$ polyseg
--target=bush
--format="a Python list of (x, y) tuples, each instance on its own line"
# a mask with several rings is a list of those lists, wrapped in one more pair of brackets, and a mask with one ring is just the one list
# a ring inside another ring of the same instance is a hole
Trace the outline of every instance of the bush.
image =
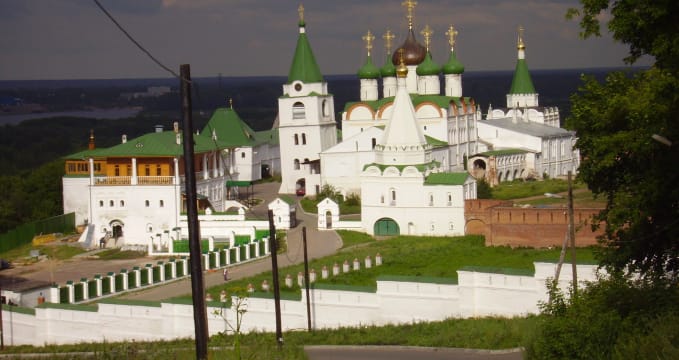
[[(526, 359), (573, 359), (652, 358), (677, 358), (667, 354), (677, 354), (679, 324), (667, 320), (672, 318), (676, 319), (679, 312), (679, 290), (676, 286), (657, 281), (633, 281), (619, 277), (613, 277), (589, 285), (570, 298), (566, 298), (564, 294), (551, 288), (552, 303), (542, 304), (542, 313), (535, 332), (526, 345)], [(656, 328), (659, 321), (666, 322), (662, 332)], [(653, 356), (658, 350), (664, 353), (659, 357)], [(637, 356), (631, 356), (630, 351)]]
[(355, 193), (349, 193), (346, 197), (344, 201), (344, 204), (350, 206), (360, 206), (361, 204), (361, 199), (359, 194)]
[(482, 178), (482, 179), (477, 180), (477, 198), (480, 199), (492, 199), (492, 190), (490, 186), (486, 180)]

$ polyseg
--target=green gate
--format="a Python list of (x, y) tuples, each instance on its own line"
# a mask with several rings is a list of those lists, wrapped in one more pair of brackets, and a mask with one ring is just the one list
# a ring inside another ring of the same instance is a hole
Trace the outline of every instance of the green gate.
[(380, 218), (374, 225), (374, 234), (380, 236), (389, 236), (400, 235), (399, 225), (393, 219), (389, 218)]

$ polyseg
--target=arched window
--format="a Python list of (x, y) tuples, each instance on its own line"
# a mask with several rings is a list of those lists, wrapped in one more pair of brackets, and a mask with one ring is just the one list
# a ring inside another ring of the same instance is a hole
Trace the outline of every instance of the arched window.
[(104, 206), (104, 203), (101, 199), (99, 202), (99, 206), (102, 207)]
[(299, 170), (300, 168), (300, 163), (299, 159), (294, 159), (294, 170)]
[(109, 201), (109, 206), (112, 207), (114, 207), (114, 201), (112, 200)]
[(246, 158), (246, 153), (244, 152), (241, 153), (241, 158)]
[(150, 204), (149, 200), (145, 200), (145, 207), (149, 207), (150, 205)]
[(294, 134), (294, 145), (299, 145), (299, 139), (298, 134)]
[(375, 149), (376, 145), (376, 138), (372, 138), (371, 143), (372, 141), (372, 149)]
[(396, 203), (396, 192), (394, 188), (391, 188), (390, 191), (390, 205), (394, 206)]
[(429, 206), (433, 206), (434, 204), (434, 198), (432, 193), (429, 193)]
[(161, 208), (164, 207), (164, 200), (160, 200), (159, 203), (159, 205)]
[(302, 145), (306, 145), (306, 137), (305, 133), (302, 133)]
[(293, 118), (294, 119), (304, 119), (305, 117), (305, 107), (303, 103), (301, 102), (297, 102), (293, 104), (292, 112)]
[(120, 200), (120, 207), (124, 207), (125, 203), (124, 200)]

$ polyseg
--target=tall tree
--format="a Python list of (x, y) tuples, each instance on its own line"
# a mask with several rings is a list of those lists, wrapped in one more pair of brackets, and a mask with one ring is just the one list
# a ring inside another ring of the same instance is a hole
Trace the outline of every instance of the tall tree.
[(600, 19), (602, 14), (609, 11), (612, 17), (607, 26), (615, 39), (629, 46), (629, 56), (624, 59), (630, 65), (646, 54), (656, 60), (651, 69), (638, 72), (632, 76), (621, 72), (609, 74), (604, 84), (588, 77), (580, 92), (572, 97), (571, 115), (567, 120), (567, 126), (575, 130), (578, 136), (577, 147), (583, 157), (578, 174), (590, 187), (594, 193), (605, 197), (607, 205), (598, 217), (604, 230), (601, 262), (611, 270), (625, 272), (637, 272), (650, 277), (665, 277), (675, 281), (679, 280), (679, 21), (679, 2), (672, 0), (581, 0), (582, 9), (570, 9), (567, 18), (580, 17), (583, 38), (600, 35)]

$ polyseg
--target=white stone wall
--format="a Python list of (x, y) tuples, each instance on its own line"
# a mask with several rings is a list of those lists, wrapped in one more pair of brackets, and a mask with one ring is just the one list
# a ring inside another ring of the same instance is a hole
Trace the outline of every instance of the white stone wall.
[(85, 221), (91, 222), (89, 208), (89, 196), (86, 196), (89, 192), (90, 177), (62, 177), (63, 193), (63, 205), (64, 215), (75, 211), (75, 224), (84, 224)]
[[(488, 316), (519, 316), (538, 312), (538, 302), (547, 300), (545, 280), (554, 276), (555, 263), (535, 263), (535, 276), (508, 275), (467, 270), (458, 271), (458, 284), (444, 284), (403, 281), (378, 281), (376, 293), (312, 289), (312, 326), (317, 329), (344, 326), (403, 324), (415, 321), (440, 321), (449, 318), (466, 318)], [(193, 323), (193, 310), (191, 305), (160, 303), (154, 307), (112, 302), (98, 304), (98, 309), (66, 307), (55, 304), (47, 304), (36, 309), (34, 315), (4, 309), (2, 314), (5, 345), (35, 345), (132, 340), (136, 341), (185, 338), (194, 336)], [(273, 299), (249, 298), (242, 326), (243, 331), (275, 331)], [(303, 295), (300, 301), (281, 300), (283, 330), (306, 329), (306, 303)], [(220, 312), (219, 303), (208, 303), (207, 313), (209, 334), (214, 335), (225, 330), (225, 324)], [(596, 265), (577, 265), (578, 278), (581, 283), (596, 280)], [(563, 266), (559, 286), (566, 291), (571, 279), (569, 266)], [(235, 320), (234, 309), (225, 309), (224, 315), (230, 322)]]

